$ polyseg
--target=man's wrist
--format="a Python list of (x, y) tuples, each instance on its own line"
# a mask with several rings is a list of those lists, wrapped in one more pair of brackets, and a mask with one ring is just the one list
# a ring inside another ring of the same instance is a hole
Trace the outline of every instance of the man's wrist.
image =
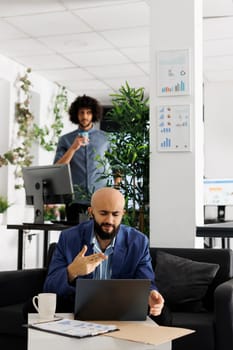
[(72, 264), (70, 264), (69, 266), (68, 264), (67, 270), (68, 278), (69, 282), (73, 282), (78, 275), (77, 275), (73, 269)]

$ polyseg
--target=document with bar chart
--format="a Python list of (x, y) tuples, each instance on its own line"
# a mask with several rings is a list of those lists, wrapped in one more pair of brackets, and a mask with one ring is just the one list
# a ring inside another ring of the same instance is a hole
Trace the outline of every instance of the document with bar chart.
[(184, 50), (178, 50), (164, 51), (160, 51), (157, 56), (158, 80), (158, 96), (165, 96), (186, 95), (190, 95), (190, 69), (189, 64), (190, 58), (190, 54), (188, 49)]
[(165, 105), (161, 106), (158, 106), (157, 115), (157, 146), (158, 152), (183, 152), (190, 151), (190, 105)]

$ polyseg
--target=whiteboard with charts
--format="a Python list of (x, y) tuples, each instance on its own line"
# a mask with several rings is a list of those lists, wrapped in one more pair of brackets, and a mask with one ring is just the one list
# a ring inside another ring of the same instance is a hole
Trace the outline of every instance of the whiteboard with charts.
[(183, 152), (190, 151), (190, 105), (159, 105), (157, 112), (157, 148), (159, 152)]

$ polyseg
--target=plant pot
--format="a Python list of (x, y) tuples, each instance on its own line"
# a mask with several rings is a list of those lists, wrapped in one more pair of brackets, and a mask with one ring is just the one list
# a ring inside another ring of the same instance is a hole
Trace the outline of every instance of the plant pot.
[(5, 215), (4, 214), (6, 213), (0, 213), (0, 225), (3, 225), (5, 220)]

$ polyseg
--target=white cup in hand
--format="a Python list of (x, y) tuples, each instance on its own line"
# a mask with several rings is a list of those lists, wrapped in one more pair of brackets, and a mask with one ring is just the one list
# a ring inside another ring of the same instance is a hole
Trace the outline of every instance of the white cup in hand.
[(35, 308), (39, 315), (39, 318), (44, 319), (53, 319), (55, 315), (56, 307), (56, 294), (54, 293), (41, 293), (33, 297), (32, 301)]
[(79, 132), (78, 136), (83, 138), (83, 145), (87, 145), (89, 142), (89, 135), (87, 131), (79, 131)]

